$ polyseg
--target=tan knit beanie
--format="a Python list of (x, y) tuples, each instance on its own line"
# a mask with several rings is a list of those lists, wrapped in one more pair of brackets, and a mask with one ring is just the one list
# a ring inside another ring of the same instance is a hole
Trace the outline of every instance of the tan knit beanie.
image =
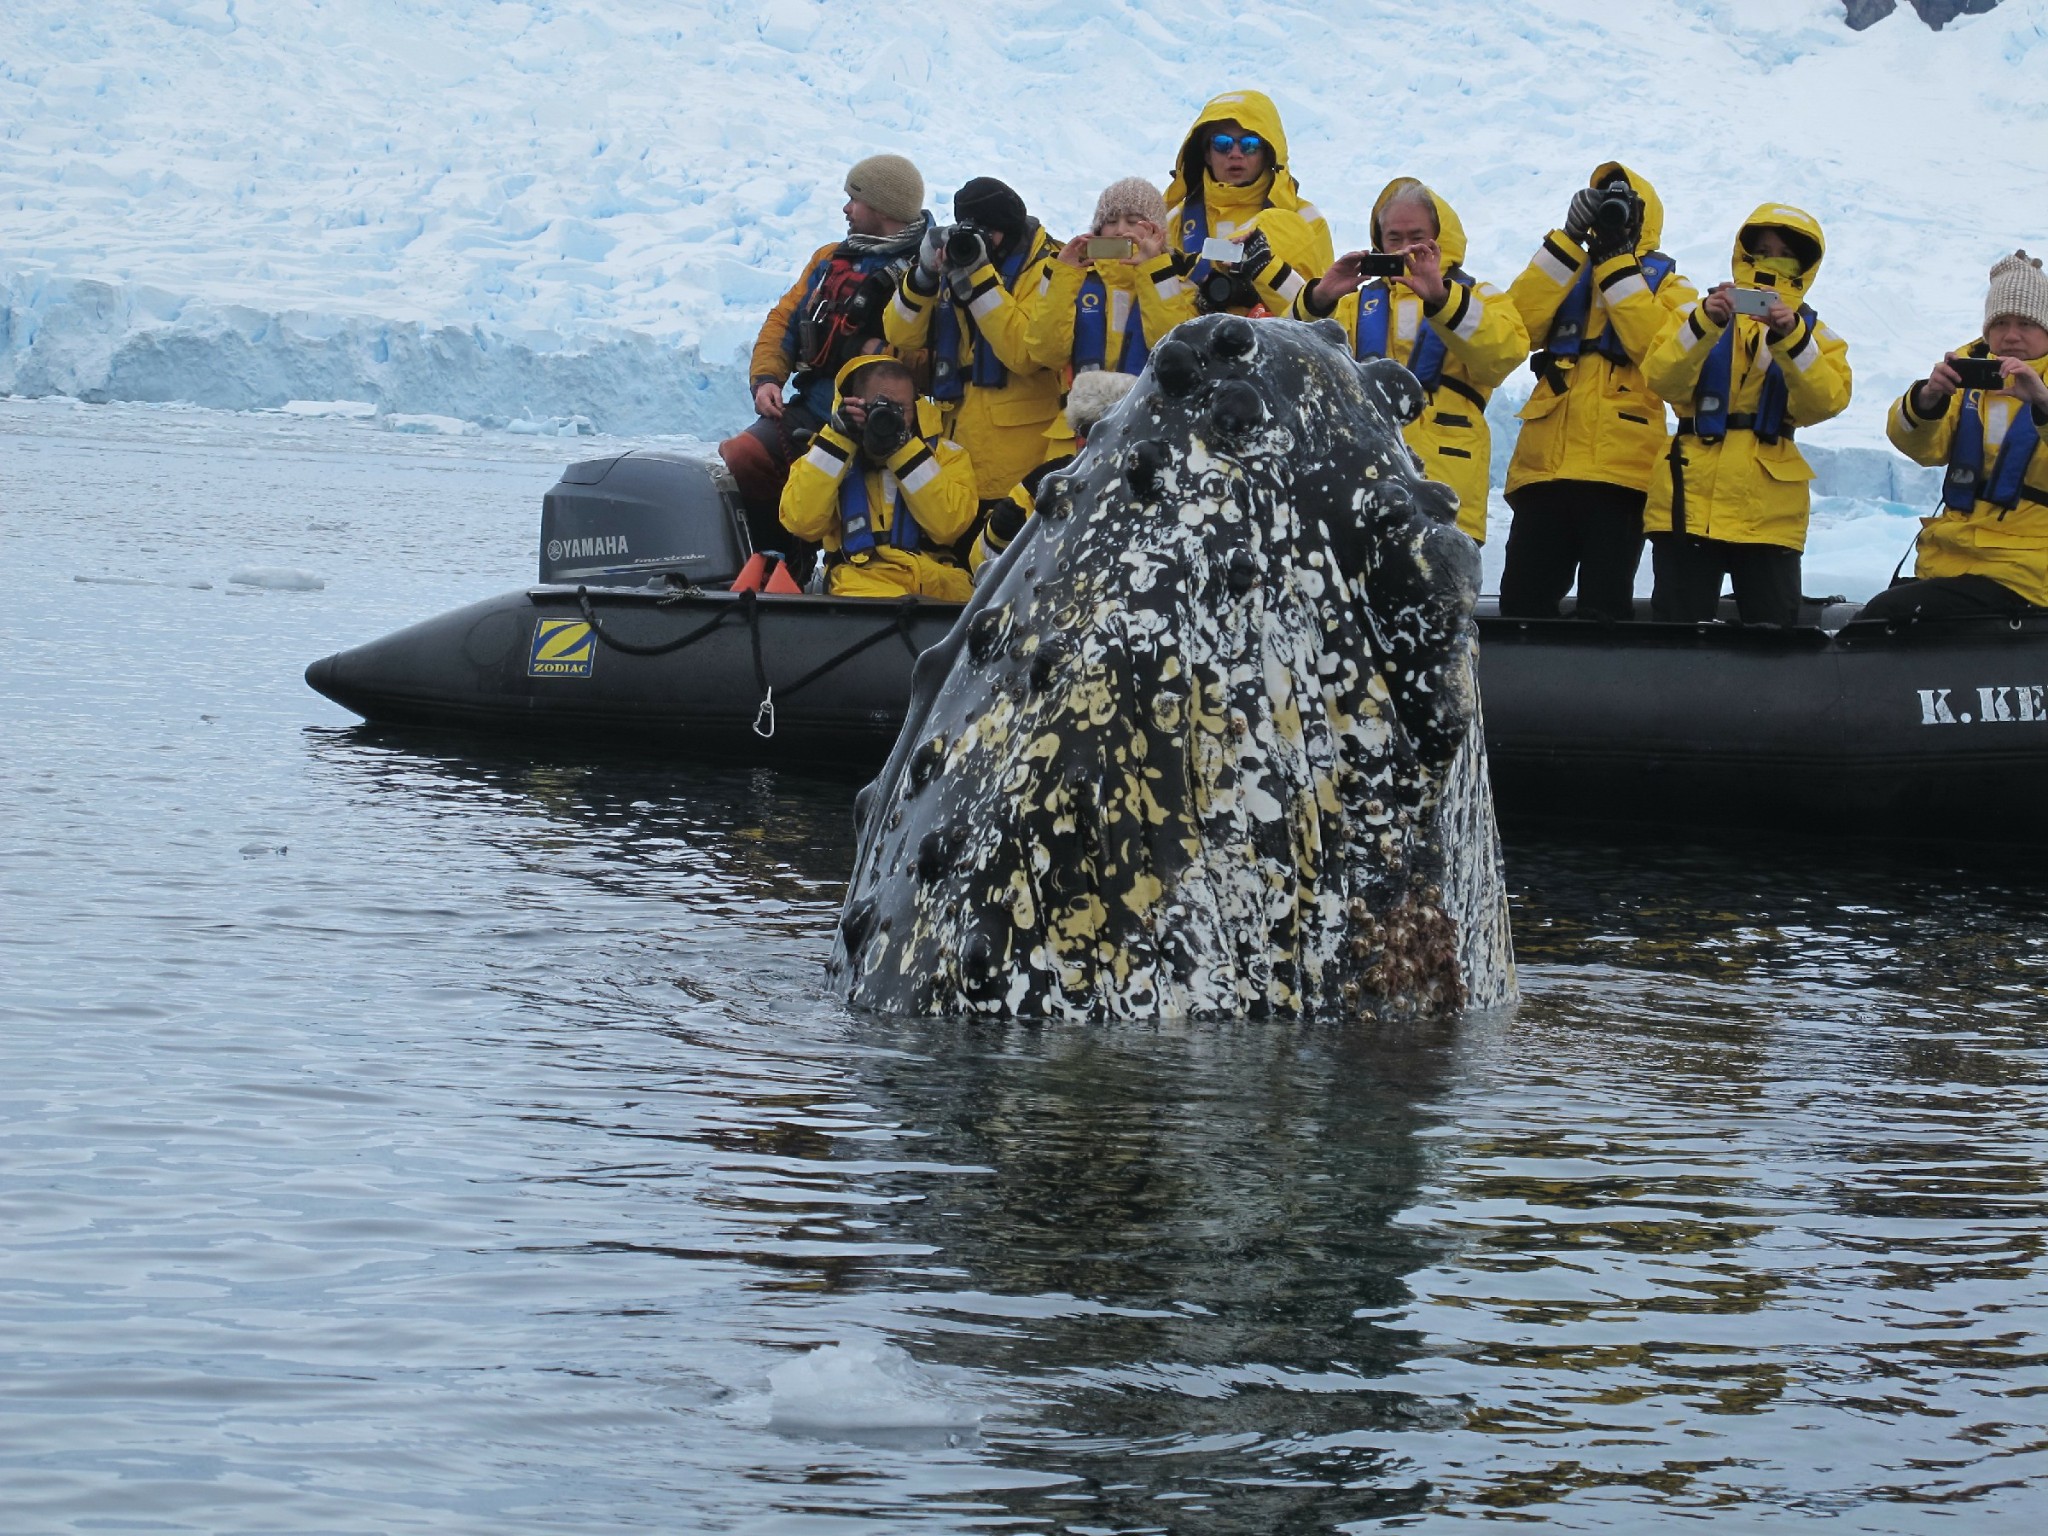
[(1091, 228), (1098, 231), (1115, 218), (1128, 217), (1145, 220), (1164, 230), (1167, 222), (1167, 207), (1163, 196), (1153, 184), (1141, 177), (1127, 177), (1111, 184), (1099, 195)]
[(924, 204), (924, 181), (917, 167), (907, 158), (893, 154), (878, 154), (859, 161), (847, 174), (843, 188), (850, 197), (860, 200), (886, 217), (908, 224), (917, 220)]
[(2048, 330), (2048, 275), (2044, 275), (2040, 258), (2030, 258), (2023, 249), (1995, 264), (1990, 273), (1990, 284), (1985, 307), (1985, 324), (1987, 328), (1997, 319), (2010, 316), (2020, 318)]
[(1091, 369), (1076, 374), (1069, 391), (1066, 407), (1068, 422), (1077, 437), (1085, 438), (1131, 389), (1137, 381), (1135, 376), (1119, 372)]

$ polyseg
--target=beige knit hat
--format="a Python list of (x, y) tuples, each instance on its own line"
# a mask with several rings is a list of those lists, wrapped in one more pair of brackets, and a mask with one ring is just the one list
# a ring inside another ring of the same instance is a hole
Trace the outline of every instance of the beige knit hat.
[(1077, 437), (1085, 438), (1131, 389), (1137, 381), (1134, 375), (1091, 368), (1076, 374), (1068, 393), (1066, 412), (1069, 424)]
[(1164, 230), (1167, 222), (1167, 207), (1163, 196), (1153, 184), (1141, 177), (1127, 177), (1111, 184), (1099, 195), (1091, 228), (1098, 231), (1111, 221), (1120, 217), (1129, 217), (1145, 220)]
[(859, 161), (847, 174), (843, 188), (850, 197), (860, 200), (886, 217), (908, 224), (917, 220), (923, 208), (925, 186), (921, 173), (909, 159), (896, 154), (878, 154)]
[(1990, 284), (1985, 307), (1985, 324), (1987, 328), (1997, 319), (2010, 316), (2020, 318), (2048, 330), (2048, 275), (2044, 275), (2040, 258), (2030, 258), (2024, 250), (2019, 250), (1994, 265), (1990, 272)]

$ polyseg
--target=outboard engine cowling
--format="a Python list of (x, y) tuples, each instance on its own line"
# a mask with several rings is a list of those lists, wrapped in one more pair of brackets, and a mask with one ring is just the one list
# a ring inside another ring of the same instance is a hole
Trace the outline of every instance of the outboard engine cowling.
[(644, 585), (672, 573), (695, 586), (730, 584), (753, 551), (737, 486), (723, 462), (660, 450), (634, 450), (612, 458), (589, 460), (570, 465), (543, 498), (538, 577), (543, 584)]

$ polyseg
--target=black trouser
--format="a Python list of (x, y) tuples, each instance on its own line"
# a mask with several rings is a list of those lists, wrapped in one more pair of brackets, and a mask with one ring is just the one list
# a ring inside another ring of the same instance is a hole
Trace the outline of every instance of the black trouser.
[(1697, 623), (1716, 619), (1724, 576), (1730, 579), (1742, 623), (1790, 627), (1797, 624), (1801, 600), (1801, 552), (1770, 544), (1732, 542), (1679, 533), (1650, 533), (1654, 579), (1651, 616), (1658, 622)]
[(1577, 614), (1583, 618), (1625, 620), (1634, 618), (1633, 585), (1644, 542), (1642, 523), (1646, 492), (1599, 482), (1557, 480), (1523, 486), (1507, 498), (1513, 511), (1500, 590), (1500, 614), (1513, 618), (1555, 618), (1576, 577), (1578, 593)]
[(2015, 615), (2044, 611), (1998, 581), (1978, 574), (1951, 577), (1919, 578), (1898, 582), (1869, 600), (1856, 616), (1860, 619), (1936, 619), (1990, 615)]

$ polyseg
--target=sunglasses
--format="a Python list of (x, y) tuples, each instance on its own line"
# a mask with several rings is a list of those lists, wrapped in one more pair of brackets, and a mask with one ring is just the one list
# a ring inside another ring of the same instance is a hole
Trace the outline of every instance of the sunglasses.
[(1209, 150), (1221, 154), (1227, 154), (1235, 150), (1249, 156), (1259, 154), (1264, 147), (1265, 142), (1261, 136), (1255, 133), (1231, 134), (1227, 132), (1216, 132), (1209, 140)]

